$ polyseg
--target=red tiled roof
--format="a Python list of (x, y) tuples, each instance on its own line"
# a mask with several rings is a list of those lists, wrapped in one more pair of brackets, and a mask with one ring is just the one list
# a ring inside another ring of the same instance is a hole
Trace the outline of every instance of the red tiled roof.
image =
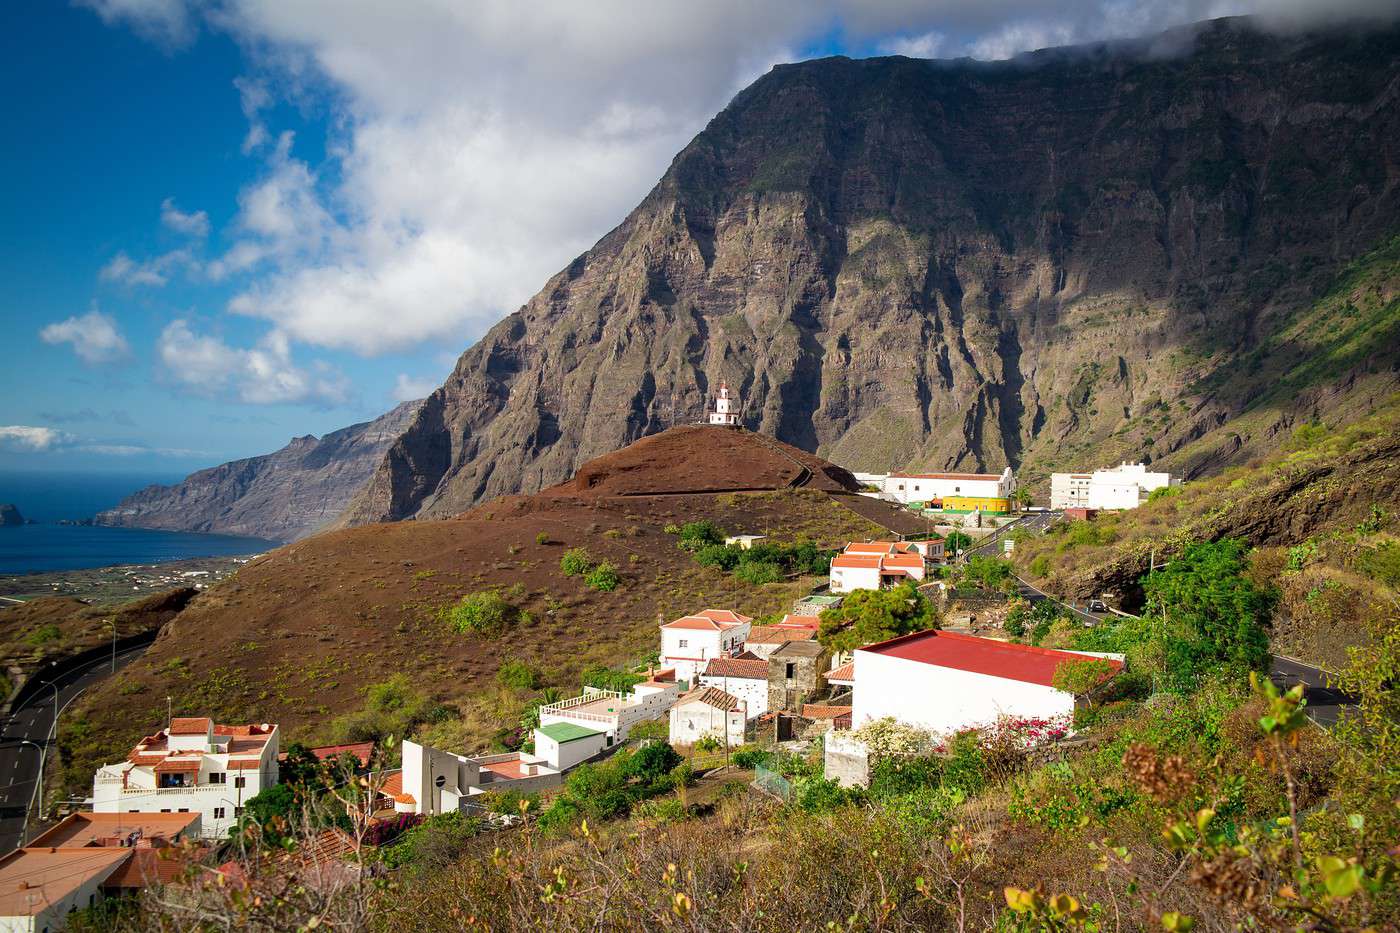
[(679, 700), (677, 705), (689, 702), (698, 702), (725, 711), (732, 711), (738, 708), (740, 701), (735, 697), (719, 688), (711, 687), (704, 687), (692, 691)]
[(200, 768), (200, 759), (165, 758), (156, 764), (154, 769), (156, 773), (187, 773), (198, 772)]
[[(994, 640), (975, 636), (937, 630), (927, 630), (878, 643), (858, 650), (916, 662), (1027, 683), (1052, 686), (1056, 669), (1065, 662), (1087, 660), (1086, 655)], [(1123, 667), (1121, 662), (1109, 661), (1115, 672)]]
[(915, 553), (896, 553), (884, 557), (883, 562), (885, 567), (916, 569), (923, 569), (925, 565), (923, 555)]
[(261, 758), (231, 758), (228, 762), (228, 770), (255, 770), (259, 768), (261, 763)]
[(844, 553), (851, 554), (872, 554), (881, 555), (891, 553), (897, 548), (893, 542), (875, 541), (871, 542), (851, 542), (844, 549)]
[(843, 682), (848, 683), (853, 682), (854, 674), (854, 661), (851, 661), (825, 673), (823, 676), (830, 682)]
[(880, 567), (882, 558), (878, 555), (842, 554), (835, 557), (830, 564), (833, 569), (876, 569)]
[(172, 735), (199, 735), (208, 733), (213, 727), (212, 721), (207, 717), (196, 717), (194, 718), (172, 718), (168, 732)]
[(402, 770), (395, 770), (384, 773), (384, 779), (380, 789), (380, 793), (400, 803), (411, 805), (417, 804), (414, 796), (403, 792), (402, 783)]
[[(319, 760), (323, 761), (334, 759), (345, 753), (354, 754), (361, 766), (368, 766), (374, 747), (374, 742), (361, 742), (348, 744), (314, 747), (308, 750)], [(279, 761), (285, 761), (287, 757), (287, 752), (281, 752), (278, 757)]]
[(678, 619), (663, 625), (662, 628), (720, 631), (753, 621), (748, 617), (740, 615), (730, 610), (721, 610), (707, 609)]
[(122, 865), (103, 882), (102, 887), (109, 888), (137, 889), (156, 884), (169, 884), (179, 879), (190, 862), (177, 848), (138, 848), (133, 850), (132, 858)]
[[(818, 628), (820, 623), (819, 616), (811, 615), (787, 613), (778, 624), (779, 627), (788, 628), (814, 630)], [(793, 637), (812, 637), (809, 635), (796, 635)]]
[(962, 480), (975, 481), (1000, 481), (1002, 476), (993, 474), (949, 473), (914, 473), (899, 472), (890, 474), (891, 478), (923, 479)]
[(179, 837), (200, 817), (200, 813), (107, 813), (77, 812), (66, 817), (53, 827), (30, 841), (29, 846), (35, 848), (59, 847), (68, 848), (102, 845), (105, 840), (128, 837), (134, 832), (138, 832), (143, 840), (159, 839), (168, 841)]
[(762, 659), (720, 658), (715, 658), (710, 660), (701, 676), (767, 680), (769, 665), (767, 661)]

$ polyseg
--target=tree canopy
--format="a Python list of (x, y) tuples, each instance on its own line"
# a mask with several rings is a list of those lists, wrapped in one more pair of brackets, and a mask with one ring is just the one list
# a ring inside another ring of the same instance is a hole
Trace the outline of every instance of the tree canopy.
[(909, 582), (886, 590), (858, 590), (847, 595), (841, 606), (823, 611), (820, 616), (819, 639), (824, 646), (836, 651), (849, 651), (875, 642), (938, 626), (937, 607)]

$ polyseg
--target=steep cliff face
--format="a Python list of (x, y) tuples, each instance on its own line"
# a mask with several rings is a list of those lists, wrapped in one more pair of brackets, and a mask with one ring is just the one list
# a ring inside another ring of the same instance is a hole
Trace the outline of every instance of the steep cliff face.
[[(1258, 400), (1260, 386), (1213, 387), (1335, 281), (1344, 263), (1383, 242), (1399, 218), (1400, 30), (1273, 36), (1233, 19), (1134, 44), (1047, 51), (1004, 63), (829, 59), (779, 67), (744, 91), (680, 154), (652, 192), (623, 222), (463, 355), (450, 379), (428, 399), (346, 514), (351, 523), (454, 514), (477, 500), (557, 483), (590, 458), (672, 425), (700, 419), (710, 388), (724, 378), (743, 395), (745, 425), (854, 469), (1018, 467), (1032, 477), (1058, 467), (1092, 467), (1123, 455), (1160, 459), (1212, 432)], [(1348, 365), (1394, 373), (1394, 343)], [(1347, 373), (1319, 372), (1328, 384)]]
[(410, 423), (422, 400), (403, 403), (379, 418), (332, 432), (319, 439), (309, 435), (293, 439), (287, 446), (272, 454), (235, 461), (191, 474), (183, 482), (170, 486), (152, 485), (125, 498), (115, 508), (97, 514), (94, 524), (184, 531), (238, 534), (287, 541), (304, 537), (334, 520), (377, 467), (386, 449)]

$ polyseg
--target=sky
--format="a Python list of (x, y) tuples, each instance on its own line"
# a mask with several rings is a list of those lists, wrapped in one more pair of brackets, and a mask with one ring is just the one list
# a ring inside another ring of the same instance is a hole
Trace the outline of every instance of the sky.
[(462, 351), (616, 224), (652, 187), (674, 155), (735, 93), (778, 63), (828, 55), (1005, 58), (1021, 51), (1088, 40), (1141, 35), (1221, 15), (1257, 12), (1286, 29), (1323, 11), (1393, 8), (1397, 2), (1274, 0), (1067, 0), (1059, 1), (846, 0), (589, 0), (480, 0), (8, 0), (0, 6), (0, 71), (6, 83), (0, 229), (0, 470), (177, 473), (278, 449), (292, 438), (368, 420), (439, 385)]

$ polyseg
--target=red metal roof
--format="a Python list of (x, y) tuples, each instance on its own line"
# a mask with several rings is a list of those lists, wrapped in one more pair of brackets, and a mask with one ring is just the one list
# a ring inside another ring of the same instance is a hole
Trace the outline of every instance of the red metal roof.
[[(1028, 683), (1052, 687), (1055, 670), (1066, 661), (1083, 661), (1089, 659), (1087, 655), (1012, 643), (938, 630), (930, 630), (904, 636), (868, 646), (858, 650), (921, 663)], [(1115, 671), (1122, 669), (1121, 661), (1108, 661)]]
[(1000, 481), (1002, 476), (993, 474), (951, 473), (913, 473), (897, 472), (889, 474), (893, 478), (955, 480), (980, 481)]
[(198, 717), (196, 718), (172, 718), (168, 732), (172, 735), (196, 735), (207, 734), (213, 727), (212, 721), (206, 717)]

